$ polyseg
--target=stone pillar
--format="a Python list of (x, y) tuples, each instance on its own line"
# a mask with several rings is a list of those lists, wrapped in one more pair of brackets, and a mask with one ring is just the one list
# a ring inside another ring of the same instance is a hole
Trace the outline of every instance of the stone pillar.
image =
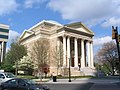
[(88, 67), (91, 67), (91, 55), (90, 52), (91, 54), (90, 50), (91, 52), (90, 47), (90, 43), (91, 42), (87, 41), (87, 57), (88, 63)]
[(63, 66), (66, 66), (66, 36), (63, 36)]
[(73, 66), (78, 67), (78, 49), (77, 38), (74, 38), (74, 46), (75, 50), (74, 48), (75, 53), (74, 51), (75, 55), (75, 61), (74, 59), (75, 65)]
[(90, 45), (90, 49), (91, 53), (90, 51), (91, 55), (91, 67), (95, 68), (94, 67), (94, 63), (93, 58), (93, 42), (91, 42)]
[(3, 61), (5, 57), (6, 47), (6, 42), (2, 41), (4, 42), (1, 42), (1, 44), (0, 48), (1, 50), (0, 52), (1, 56), (0, 54), (1, 63)]
[(67, 67), (69, 67), (70, 54), (70, 37), (68, 35), (67, 40)]
[(84, 68), (85, 66), (85, 57), (84, 44), (84, 40), (81, 40), (81, 68)]

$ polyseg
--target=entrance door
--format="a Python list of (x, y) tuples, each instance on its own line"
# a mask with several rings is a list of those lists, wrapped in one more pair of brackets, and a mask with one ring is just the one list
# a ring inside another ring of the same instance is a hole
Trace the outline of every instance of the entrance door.
[(71, 66), (74, 67), (74, 58), (72, 58), (71, 62)]

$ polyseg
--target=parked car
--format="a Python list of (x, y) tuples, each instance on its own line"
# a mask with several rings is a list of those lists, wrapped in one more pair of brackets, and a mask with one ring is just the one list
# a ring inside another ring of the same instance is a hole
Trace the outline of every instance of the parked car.
[(49, 90), (51, 89), (47, 86), (39, 85), (34, 82), (34, 81), (27, 79), (18, 78), (14, 78), (14, 79), (9, 80), (1, 84), (0, 87), (1, 90)]
[(7, 81), (8, 80), (9, 80), (16, 77), (14, 74), (7, 72), (0, 72), (0, 84)]

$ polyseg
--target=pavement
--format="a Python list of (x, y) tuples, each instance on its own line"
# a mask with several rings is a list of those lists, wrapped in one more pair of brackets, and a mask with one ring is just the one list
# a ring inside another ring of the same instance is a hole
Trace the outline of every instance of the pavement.
[(71, 87), (70, 90), (77, 90), (79, 89), (73, 89), (74, 87), (73, 86), (75, 85), (80, 86), (83, 88), (81, 89), (78, 90), (82, 90), (120, 90), (120, 80), (116, 79), (95, 79), (83, 78), (79, 78), (73, 79), (72, 77), (71, 81), (70, 83), (68, 79), (57, 79), (56, 83), (55, 81), (54, 83), (53, 80), (49, 80), (46, 82), (42, 82), (43, 84), (54, 85), (52, 87), (55, 85), (61, 85), (62, 87), (60, 88), (65, 88), (63, 86), (63, 85), (67, 85), (66, 86), (66, 88), (62, 90), (66, 90), (68, 87), (69, 89), (68, 85), (72, 86)]
[(53, 84), (51, 83), (56, 84), (62, 83), (61, 84), (67, 83), (65, 84), (69, 83), (67, 84), (74, 83), (89, 83), (102, 84), (107, 84), (111, 83), (109, 84), (116, 83), (120, 83), (120, 80), (116, 79), (96, 79), (92, 78), (94, 79), (86, 78), (75, 78), (77, 79), (71, 78), (71, 82), (69, 82), (69, 79), (57, 79), (56, 82), (52, 82), (54, 81), (51, 79), (43, 79), (43, 82), (37, 82), (40, 83), (48, 83)]
[[(93, 79), (87, 78), (75, 78), (77, 79), (71, 78), (71, 82), (69, 82), (69, 79), (57, 79), (56, 83), (55, 81), (54, 83), (52, 79), (43, 79), (43, 82), (38, 82), (41, 84), (49, 85), (52, 90), (56, 90), (57, 87), (57, 90), (62, 90), (60, 89), (67, 90), (120, 90), (120, 80), (116, 79), (107, 79), (103, 78), (101, 79), (91, 78)], [(79, 88), (80, 89), (75, 89), (75, 88)]]

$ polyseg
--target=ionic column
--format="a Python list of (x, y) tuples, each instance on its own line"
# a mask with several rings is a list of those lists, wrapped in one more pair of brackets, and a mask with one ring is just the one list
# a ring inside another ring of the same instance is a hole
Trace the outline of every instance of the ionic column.
[(75, 57), (74, 64), (75, 62), (75, 67), (78, 67), (78, 49), (77, 38), (74, 38), (74, 42), (75, 52), (74, 51), (75, 55)]
[(67, 40), (67, 67), (69, 67), (70, 55), (70, 37), (68, 35)]
[(66, 36), (63, 36), (63, 66), (66, 66)]
[(91, 55), (91, 67), (94, 67), (93, 54), (93, 42), (91, 42), (90, 45), (90, 49), (91, 53), (90, 51)]
[(85, 55), (84, 52), (85, 54), (84, 47), (84, 40), (81, 40), (81, 68), (85, 67)]
[(91, 55), (90, 52), (91, 54), (90, 50), (91, 52), (90, 47), (90, 43), (91, 42), (87, 41), (87, 55), (88, 63), (88, 67), (91, 67)]

